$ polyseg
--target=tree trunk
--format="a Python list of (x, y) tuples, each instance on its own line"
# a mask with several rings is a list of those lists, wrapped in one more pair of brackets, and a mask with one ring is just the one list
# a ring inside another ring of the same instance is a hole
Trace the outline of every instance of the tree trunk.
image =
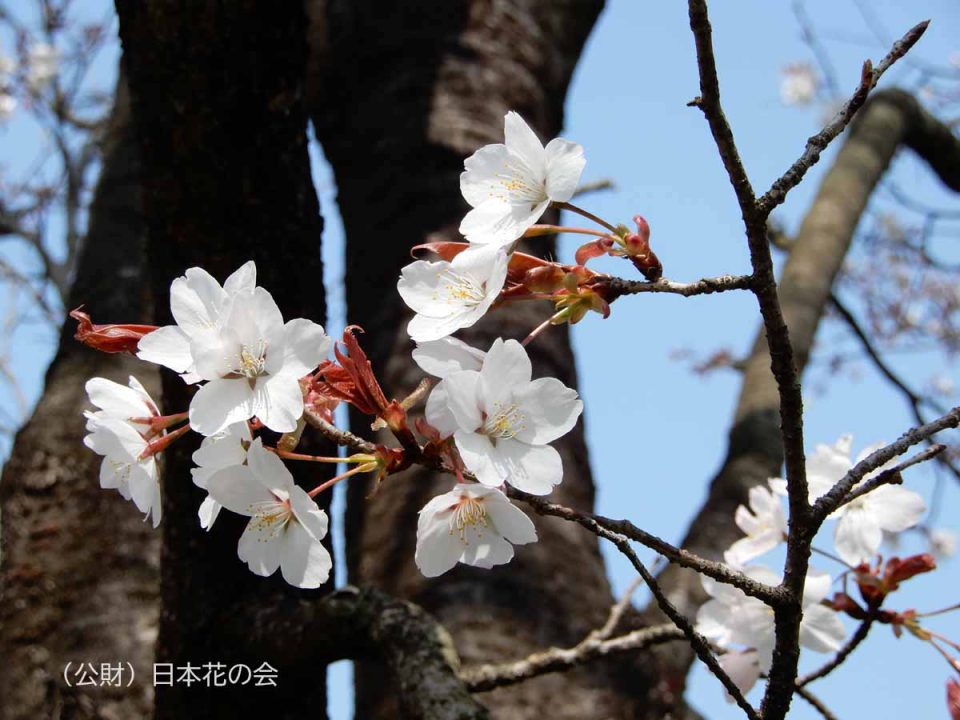
[[(852, 125), (793, 242), (779, 284), (780, 301), (800, 373), (805, 368), (835, 280), (852, 243), (859, 220), (876, 185), (887, 170), (897, 150), (904, 146), (915, 151), (950, 188), (960, 192), (960, 143), (946, 126), (924, 110), (915, 98), (900, 89), (877, 92), (862, 109)], [(736, 506), (747, 502), (748, 489), (780, 474), (784, 458), (779, 425), (779, 399), (762, 328), (745, 366), (741, 390), (730, 433), (727, 457), (710, 486), (710, 495), (689, 528), (682, 546), (706, 558), (720, 559), (725, 549), (743, 535), (733, 522)], [(694, 656), (689, 647), (671, 646), (669, 650), (657, 650), (636, 660), (660, 676), (664, 686), (682, 693), (684, 680)], [(691, 618), (706, 599), (697, 573), (671, 565), (659, 578), (677, 607)], [(641, 624), (653, 624), (666, 620), (656, 607), (649, 607)]]
[[(404, 330), (409, 314), (394, 292), (400, 268), (410, 261), (409, 248), (428, 239), (460, 239), (456, 229), (467, 208), (458, 191), (464, 158), (484, 143), (502, 142), (504, 112), (517, 109), (546, 140), (560, 132), (565, 91), (582, 46), (603, 4), (598, 0), (488, 2), (481, 0), (399, 4), (329, 0), (325, 15), (314, 17), (311, 112), (317, 132), (335, 172), (347, 238), (346, 285), (348, 319), (368, 331), (361, 339), (389, 394), (403, 398), (422, 377), (409, 359), (413, 344)], [(465, 663), (507, 659), (551, 645), (571, 645), (603, 622), (612, 598), (595, 536), (560, 520), (536, 518), (539, 543), (521, 548), (510, 565), (486, 571), (461, 566), (437, 580), (424, 580), (413, 563), (417, 511), (433, 496), (452, 487), (453, 478), (413, 471), (388, 479), (374, 498), (366, 500), (370, 488), (354, 480), (348, 491), (348, 564), (353, 583), (374, 585), (425, 606), (448, 628)], [(481, 696), (497, 718), (538, 718), (545, 710), (554, 718), (630, 717), (633, 704), (613, 664), (605, 664), (536, 680)], [(580, 509), (593, 508), (594, 493), (581, 424), (556, 445), (562, 454), (566, 476), (551, 497)], [(457, 336), (485, 350), (496, 336), (522, 338), (548, 315), (547, 305), (501, 311)], [(577, 379), (566, 328), (553, 328), (529, 346), (536, 376), (551, 375), (574, 387)], [(396, 717), (382, 669), (367, 663), (359, 668), (357, 686), (358, 718)], [(544, 238), (531, 248), (539, 254), (550, 254), (553, 245)]]
[[(0, 609), (0, 654), (6, 667), (0, 674), (0, 716), (6, 720), (45, 718), (114, 718), (147, 716), (152, 705), (151, 665), (156, 632), (159, 579), (159, 538), (130, 503), (98, 486), (100, 458), (82, 445), (85, 422), (81, 412), (89, 406), (83, 384), (91, 377), (102, 376), (123, 383), (134, 372), (151, 393), (159, 390), (159, 373), (127, 356), (107, 355), (85, 348), (73, 339), (74, 322), (65, 322), (57, 353), (48, 371), (44, 392), (29, 422), (19, 432), (0, 484), (3, 550)], [(121, 80), (105, 141), (102, 170), (90, 211), (89, 229), (81, 253), (69, 300), (71, 308), (84, 304), (96, 322), (144, 322), (150, 314), (150, 301), (143, 284), (144, 232), (140, 208), (139, 163), (124, 86)], [(131, 663), (136, 676), (132, 687), (107, 687), (68, 687), (63, 676), (66, 663), (91, 663), (98, 672), (102, 663)]]
[[(320, 253), (321, 219), (309, 168), (302, 87), (306, 60), (305, 12), (301, 4), (256, 2), (198, 3), (187, 0), (117, 0), (120, 31), (143, 162), (144, 213), (148, 234), (148, 256), (158, 324), (169, 324), (169, 282), (190, 266), (201, 265), (221, 280), (249, 258), (257, 261), (258, 283), (272, 292), (285, 318), (304, 317), (321, 322), (325, 312)], [(276, 688), (186, 686), (182, 683), (156, 688), (158, 718), (252, 717), (295, 718), (325, 716), (324, 668), (305, 657), (301, 649), (324, 640), (304, 634), (300, 610), (328, 590), (300, 591), (287, 585), (278, 574), (268, 579), (253, 575), (236, 556), (236, 544), (247, 519), (225, 512), (209, 534), (200, 529), (196, 515), (203, 493), (192, 484), (188, 468), (199, 438), (191, 434), (166, 453), (161, 591), (163, 604), (157, 660), (178, 667), (216, 662), (257, 667), (264, 661), (279, 670)], [(164, 404), (169, 413), (186, 410), (192, 390), (170, 372), (163, 375)], [(292, 468), (299, 483), (314, 486), (324, 471), (306, 462)]]

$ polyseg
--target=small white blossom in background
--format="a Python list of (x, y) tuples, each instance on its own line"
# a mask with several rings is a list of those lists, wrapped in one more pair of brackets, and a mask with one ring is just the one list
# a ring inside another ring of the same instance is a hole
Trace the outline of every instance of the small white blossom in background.
[[(728, 658), (726, 664), (735, 663), (733, 680), (743, 692), (749, 691), (761, 673), (770, 669), (775, 641), (774, 611), (759, 599), (748, 596), (738, 589), (706, 577), (701, 577), (703, 585), (710, 598), (697, 613), (697, 630), (727, 650), (732, 645), (741, 645), (756, 651), (756, 665), (748, 657)], [(802, 646), (821, 653), (836, 651), (841, 647), (846, 633), (842, 621), (836, 612), (819, 603), (830, 591), (831, 581), (830, 575), (810, 569), (806, 578), (802, 603), (803, 617), (800, 626), (799, 639)], [(744, 574), (757, 581), (772, 586), (779, 584), (780, 578), (768, 568), (760, 566), (743, 567)]]
[(532, 521), (499, 490), (478, 484), (458, 484), (449, 492), (433, 498), (419, 513), (415, 562), (425, 577), (436, 577), (453, 568), (458, 562), (487, 569), (510, 561), (514, 554), (513, 546), (535, 542), (538, 538)]
[(942, 396), (947, 397), (954, 395), (955, 391), (955, 384), (952, 378), (944, 375), (938, 375), (932, 379), (931, 384), (933, 391)]
[(956, 554), (958, 540), (955, 532), (942, 528), (933, 528), (929, 534), (929, 540), (932, 552), (942, 557), (951, 557)]
[(533, 131), (517, 112), (506, 113), (504, 124), (505, 143), (486, 145), (466, 159), (460, 181), (462, 195), (473, 209), (463, 218), (459, 230), (471, 243), (509, 245), (540, 219), (552, 201), (565, 202), (571, 199), (579, 181), (585, 162), (582, 145), (557, 137), (544, 147)]
[(787, 519), (780, 497), (764, 485), (752, 487), (749, 492), (749, 508), (740, 504), (735, 513), (735, 523), (747, 536), (738, 540), (724, 553), (724, 558), (727, 563), (734, 566), (740, 566), (772, 549), (786, 539)]
[(38, 92), (44, 89), (56, 76), (59, 70), (60, 52), (53, 46), (46, 43), (35, 43), (29, 47), (26, 60), (27, 64), (26, 80), (29, 87), (33, 92)]
[[(837, 553), (844, 561), (854, 566), (871, 560), (882, 544), (884, 531), (891, 533), (901, 532), (917, 524), (926, 508), (923, 498), (912, 490), (896, 485), (885, 485), (841, 506), (828, 517), (838, 520), (834, 540)], [(851, 462), (852, 436), (844, 435), (833, 446), (819, 445), (807, 461), (807, 475), (810, 503), (814, 502), (831, 489), (854, 466), (885, 445), (881, 442), (867, 447)], [(864, 477), (860, 482), (864, 482), (893, 466), (896, 460), (891, 460)], [(774, 479), (769, 482), (775, 492), (786, 495), (786, 480)]]
[(306, 319), (295, 319), (285, 323), (279, 309), (269, 292), (258, 286), (253, 292), (240, 293), (231, 299), (229, 310), (219, 329), (192, 339), (191, 347), (196, 373), (207, 381), (192, 398), (189, 411), (191, 428), (204, 435), (213, 435), (235, 422), (245, 421), (255, 416), (268, 428), (277, 432), (293, 432), (303, 412), (303, 393), (298, 380), (315, 369), (328, 352), (331, 343), (321, 326)]
[(17, 100), (9, 94), (0, 92), (0, 121), (5, 121), (10, 118), (17, 108)]
[[(515, 340), (504, 341), (498, 338), (486, 354), (480, 371), (466, 370), (448, 374), (444, 379), (446, 406), (456, 423), (454, 439), (464, 465), (485, 485), (496, 488), (507, 482), (520, 490), (538, 495), (548, 494), (562, 480), (563, 470), (559, 453), (548, 444), (571, 430), (584, 408), (576, 392), (555, 378), (532, 379), (531, 362), (523, 346)], [(428, 415), (427, 420), (432, 424), (437, 418)]]
[(807, 63), (795, 63), (784, 66), (781, 70), (780, 98), (782, 103), (789, 106), (810, 104), (815, 98), (819, 82), (816, 74), (811, 65)]
[(451, 261), (417, 261), (404, 267), (397, 288), (403, 300), (416, 314), (406, 328), (411, 338), (418, 342), (437, 340), (476, 323), (497, 299), (507, 277), (508, 257), (504, 249), (496, 246), (479, 246), (469, 248), (459, 254)]
[(305, 589), (318, 587), (328, 579), (332, 564), (331, 556), (321, 543), (327, 532), (328, 518), (303, 489), (294, 484), (293, 477), (280, 458), (263, 448), (261, 438), (252, 441), (246, 456), (247, 464), (230, 466), (215, 473), (207, 482), (210, 496), (228, 510), (251, 518), (238, 543), (238, 555), (256, 575), (270, 576), (280, 567), (283, 578), (290, 584)]
[(85, 386), (90, 401), (99, 410), (85, 412), (88, 434), (83, 441), (86, 446), (103, 457), (99, 478), (101, 488), (117, 490), (127, 500), (132, 499), (140, 511), (152, 519), (154, 528), (160, 524), (162, 512), (159, 476), (156, 457), (151, 454), (144, 456), (149, 440), (163, 434), (151, 432), (149, 423), (133, 423), (134, 419), (148, 419), (159, 415), (156, 405), (136, 378), (129, 377), (129, 387), (103, 378), (91, 378)]
[(446, 388), (443, 378), (452, 373), (466, 370), (479, 371), (482, 367), (486, 353), (474, 348), (455, 338), (448, 337), (439, 340), (419, 343), (412, 354), (413, 359), (424, 372), (441, 379), (428, 396), (425, 409), (425, 417), (428, 423), (437, 430), (442, 438), (451, 437), (457, 428), (456, 419), (448, 408)]
[(240, 294), (253, 292), (256, 286), (256, 267), (254, 261), (249, 261), (228, 277), (223, 286), (205, 270), (199, 267), (189, 268), (184, 275), (173, 280), (170, 290), (171, 313), (176, 324), (162, 327), (144, 336), (139, 342), (137, 355), (140, 359), (162, 365), (182, 374), (186, 382), (193, 383), (200, 380), (194, 369), (194, 362), (191, 347), (191, 342), (217, 330), (233, 298)]
[[(191, 472), (194, 484), (207, 491), (209, 478), (219, 471), (229, 467), (243, 465), (246, 461), (247, 449), (252, 441), (251, 431), (246, 421), (232, 424), (217, 434), (204, 438), (199, 448), (193, 453), (192, 458), (197, 465)], [(209, 530), (218, 516), (221, 506), (214, 498), (208, 495), (201, 504), (198, 514), (202, 528)]]

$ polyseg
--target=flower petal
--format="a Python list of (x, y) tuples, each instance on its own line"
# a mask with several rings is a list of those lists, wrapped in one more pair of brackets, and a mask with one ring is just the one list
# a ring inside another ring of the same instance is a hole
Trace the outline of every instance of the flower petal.
[(521, 510), (512, 504), (506, 496), (498, 490), (491, 488), (483, 488), (489, 492), (484, 499), (484, 506), (497, 532), (507, 540), (515, 545), (532, 543), (537, 541), (537, 534), (532, 520)]
[(233, 466), (218, 471), (211, 476), (207, 483), (209, 497), (227, 509), (240, 515), (253, 516), (257, 508), (264, 503), (276, 502), (271, 492), (255, 479), (251, 470), (245, 466)]
[(497, 442), (491, 459), (498, 473), (502, 479), (518, 489), (536, 495), (547, 495), (562, 481), (563, 475), (562, 461), (558, 451), (549, 445), (536, 446), (523, 443), (513, 439), (502, 439)]
[(489, 438), (484, 435), (467, 431), (460, 429), (455, 432), (454, 439), (458, 450), (466, 468), (474, 474), (479, 482), (491, 487), (497, 487), (503, 484), (505, 479), (493, 462), (492, 456), (494, 448)]
[(848, 507), (847, 511), (838, 521), (835, 532), (835, 545), (838, 555), (846, 562), (851, 565), (856, 565), (861, 562), (870, 560), (878, 550), (882, 542), (882, 530), (872, 515), (862, 507)]
[(480, 379), (480, 373), (472, 371), (462, 371), (449, 374), (444, 381), (447, 407), (456, 421), (459, 428), (471, 432), (479, 427), (482, 423), (482, 412), (478, 402), (478, 387)]
[(253, 416), (253, 392), (246, 378), (227, 379), (217, 378), (203, 385), (193, 397), (189, 410), (189, 419), (191, 428), (202, 435), (209, 436), (218, 433), (232, 423), (246, 420)]
[(577, 187), (586, 161), (584, 155), (583, 148), (580, 144), (560, 138), (555, 138), (548, 143), (545, 149), (546, 159), (546, 194), (554, 201), (565, 202), (571, 199)]
[(329, 521), (327, 515), (305, 491), (296, 485), (292, 485), (289, 490), (289, 498), (294, 515), (298, 522), (311, 537), (318, 541), (322, 540), (327, 534)]
[(139, 340), (137, 356), (139, 359), (161, 365), (180, 373), (187, 371), (193, 364), (189, 338), (178, 326), (172, 325), (159, 328), (145, 335)]
[(305, 589), (314, 589), (326, 582), (332, 568), (332, 560), (330, 554), (320, 541), (314, 537), (297, 521), (291, 520), (285, 529), (280, 555), (280, 561), (283, 578), (291, 585)]
[(303, 392), (297, 379), (286, 374), (258, 378), (253, 393), (253, 413), (270, 429), (280, 433), (291, 432), (296, 429), (297, 422), (303, 413)]
[(534, 132), (518, 113), (511, 111), (505, 114), (504, 125), (504, 131), (505, 145), (510, 152), (523, 160), (532, 173), (540, 180), (544, 177), (546, 157), (542, 143)]
[(574, 427), (583, 409), (583, 404), (579, 399), (576, 391), (567, 387), (557, 378), (548, 377), (538, 379), (531, 382), (514, 392), (514, 400), (521, 406), (524, 416), (523, 428), (516, 435), (517, 439), (530, 444), (546, 444), (564, 435)]
[[(286, 323), (284, 327), (284, 351), (282, 357), (282, 372), (298, 379), (313, 371), (329, 352), (331, 343), (330, 338), (326, 335), (322, 326), (306, 319), (298, 318)], [(271, 359), (268, 353), (268, 365)], [(267, 369), (271, 372), (280, 372), (272, 370)]]
[(482, 366), (486, 353), (470, 346), (462, 341), (451, 337), (446, 337), (438, 340), (418, 343), (416, 348), (412, 353), (413, 359), (423, 371), (441, 379), (453, 372), (468, 370), (479, 371)]

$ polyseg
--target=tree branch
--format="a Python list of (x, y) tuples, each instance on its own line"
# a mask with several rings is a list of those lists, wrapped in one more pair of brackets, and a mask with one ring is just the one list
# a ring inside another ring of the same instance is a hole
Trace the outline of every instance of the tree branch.
[(517, 661), (499, 664), (490, 664), (467, 668), (460, 673), (460, 677), (472, 692), (480, 692), (517, 683), (548, 673), (562, 671), (593, 660), (640, 650), (655, 645), (685, 638), (684, 632), (671, 623), (638, 630), (610, 639), (600, 639), (590, 636), (572, 648), (551, 648)]
[(689, 283), (684, 283), (663, 279), (653, 282), (647, 282), (628, 280), (616, 277), (604, 278), (598, 282), (611, 294), (606, 299), (610, 302), (622, 296), (643, 293), (669, 293), (681, 295), (686, 297), (724, 292), (732, 290), (743, 290), (751, 288), (752, 276), (746, 275), (724, 275), (713, 278), (705, 278)]

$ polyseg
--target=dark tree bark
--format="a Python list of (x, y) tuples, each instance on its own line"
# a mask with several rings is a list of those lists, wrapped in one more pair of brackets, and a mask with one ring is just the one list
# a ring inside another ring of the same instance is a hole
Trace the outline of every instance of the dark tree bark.
[[(517, 109), (546, 140), (561, 130), (563, 102), (570, 76), (602, 3), (598, 0), (488, 2), (484, 0), (393, 4), (332, 0), (314, 20), (311, 111), (318, 135), (335, 172), (347, 238), (346, 283), (348, 319), (367, 330), (362, 340), (388, 392), (403, 398), (422, 377), (410, 361), (411, 344), (404, 328), (409, 315), (395, 292), (396, 280), (412, 245), (430, 239), (459, 239), (456, 229), (467, 208), (458, 191), (463, 159), (482, 144), (502, 141), (504, 112)], [(536, 518), (540, 543), (521, 548), (510, 565), (485, 572), (459, 566), (439, 580), (426, 581), (413, 562), (417, 511), (434, 495), (450, 488), (453, 479), (419, 471), (390, 478), (373, 499), (365, 500), (370, 488), (355, 480), (348, 490), (348, 563), (353, 583), (374, 585), (425, 606), (450, 630), (463, 661), (473, 663), (513, 657), (550, 645), (571, 645), (601, 623), (612, 600), (596, 538), (563, 521)], [(546, 711), (554, 718), (626, 717), (632, 714), (632, 702), (613, 664), (604, 664), (486, 694), (482, 699), (498, 718), (534, 718)], [(594, 492), (581, 425), (556, 445), (563, 456), (565, 478), (551, 497), (578, 508), (592, 509)], [(497, 314), (458, 336), (485, 350), (496, 336), (521, 338), (546, 317), (547, 305)], [(574, 387), (577, 377), (565, 327), (551, 330), (529, 346), (536, 375), (551, 375)], [(358, 718), (395, 717), (390, 691), (380, 668), (366, 664), (357, 673)], [(545, 239), (531, 249), (542, 254), (553, 250)]]
[[(97, 375), (123, 383), (134, 372), (152, 394), (159, 390), (159, 373), (131, 358), (94, 352), (73, 340), (74, 322), (65, 322), (57, 353), (48, 371), (43, 394), (29, 422), (19, 432), (0, 484), (2, 515), (2, 572), (0, 590), (0, 656), (5, 664), (0, 676), (0, 717), (9, 720), (46, 717), (77, 718), (144, 717), (152, 706), (151, 666), (158, 611), (159, 538), (130, 503), (98, 486), (100, 458), (83, 446), (86, 380)], [(69, 299), (70, 308), (84, 304), (96, 322), (149, 320), (150, 301), (143, 282), (144, 232), (140, 208), (139, 163), (124, 86), (121, 82), (104, 143), (102, 171), (90, 211), (89, 229), (83, 245)], [(62, 677), (66, 663), (101, 663), (132, 662), (137, 678), (131, 688), (68, 687)]]
[[(249, 258), (258, 261), (258, 282), (273, 294), (286, 318), (305, 317), (322, 322), (325, 312), (320, 247), (322, 223), (309, 169), (303, 90), (306, 49), (306, 13), (299, 3), (157, 1), (117, 0), (120, 31), (143, 162), (144, 213), (148, 236), (147, 250), (158, 324), (169, 324), (169, 283), (187, 268), (199, 264), (221, 280)], [(236, 545), (246, 519), (225, 512), (209, 534), (200, 529), (195, 515), (203, 494), (190, 482), (191, 453), (200, 441), (193, 434), (166, 453), (161, 593), (163, 602), (157, 660), (175, 665), (242, 662), (254, 668), (265, 661), (280, 671), (277, 689), (242, 687), (205, 689), (179, 684), (157, 688), (157, 717), (323, 717), (325, 713), (325, 669), (301, 651), (304, 644), (323, 641), (303, 634), (302, 599), (318, 599), (324, 591), (297, 591), (276, 575), (268, 580), (253, 575), (236, 556)], [(192, 390), (171, 373), (163, 376), (164, 405), (170, 412), (186, 410)], [(292, 468), (299, 483), (314, 486), (322, 470), (302, 466)]]
[[(793, 242), (779, 282), (780, 300), (799, 372), (804, 371), (833, 287), (870, 196), (899, 149), (908, 148), (917, 153), (949, 188), (960, 192), (960, 143), (948, 127), (926, 112), (913, 96), (901, 90), (877, 91), (856, 117)], [(744, 369), (743, 380), (730, 434), (726, 460), (710, 485), (710, 495), (689, 528), (682, 546), (704, 557), (716, 559), (742, 534), (733, 522), (736, 506), (747, 502), (748, 489), (780, 474), (784, 459), (779, 416), (779, 400), (765, 337), (761, 328)], [(654, 650), (636, 660), (657, 676), (668, 693), (652, 699), (656, 706), (679, 702), (693, 655), (688, 647), (671, 646), (669, 650)], [(706, 598), (697, 574), (673, 565), (663, 572), (660, 579), (678, 608), (692, 618)], [(658, 608), (649, 607), (642, 618), (643, 625), (665, 621)]]

